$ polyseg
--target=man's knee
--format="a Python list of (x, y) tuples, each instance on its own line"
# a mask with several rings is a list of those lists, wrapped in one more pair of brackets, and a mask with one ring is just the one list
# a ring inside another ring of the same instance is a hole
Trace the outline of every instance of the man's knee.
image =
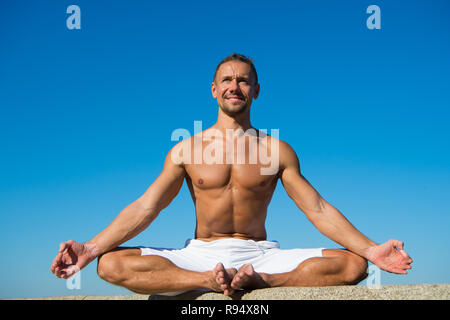
[(97, 272), (98, 276), (102, 279), (106, 281), (114, 284), (118, 284), (124, 280), (125, 280), (124, 275), (124, 267), (123, 258), (116, 251), (112, 251), (104, 254), (99, 257), (98, 256)]
[(349, 253), (346, 258), (345, 279), (345, 283), (352, 285), (356, 285), (367, 277), (367, 273), (368, 263), (366, 259), (360, 256), (350, 252)]

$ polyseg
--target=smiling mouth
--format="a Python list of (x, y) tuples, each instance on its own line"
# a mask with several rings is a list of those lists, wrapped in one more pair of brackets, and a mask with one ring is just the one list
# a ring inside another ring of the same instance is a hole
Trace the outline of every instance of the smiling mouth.
[(225, 99), (232, 100), (243, 101), (244, 99), (240, 97), (228, 97)]

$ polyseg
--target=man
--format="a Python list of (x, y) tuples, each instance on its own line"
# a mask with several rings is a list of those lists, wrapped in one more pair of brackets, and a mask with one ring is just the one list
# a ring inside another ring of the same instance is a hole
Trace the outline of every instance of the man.
[[(63, 243), (51, 266), (51, 271), (58, 277), (66, 279), (98, 257), (98, 274), (102, 279), (141, 294), (180, 292), (196, 289), (207, 289), (231, 295), (235, 290), (282, 286), (323, 286), (356, 284), (365, 278), (368, 260), (387, 272), (405, 274), (413, 261), (404, 250), (402, 241), (390, 240), (380, 246), (362, 234), (335, 208), (322, 198), (301, 174), (297, 155), (288, 144), (254, 129), (250, 122), (250, 107), (260, 90), (256, 70), (251, 60), (239, 54), (233, 54), (222, 61), (217, 67), (211, 87), (213, 96), (218, 102), (218, 120), (212, 127), (194, 136), (179, 142), (167, 155), (162, 172), (144, 194), (124, 209), (102, 232), (86, 243), (79, 243), (71, 240)], [(266, 240), (265, 220), (269, 203), (279, 179), (282, 183), (288, 194), (300, 209), (320, 232), (347, 249), (301, 249), (281, 250), (277, 242)], [(145, 230), (178, 193), (185, 178), (195, 204), (197, 219), (195, 239), (188, 240), (185, 247), (179, 250), (167, 250), (151, 248), (124, 248), (119, 246)], [(247, 160), (257, 158), (255, 152), (263, 149), (277, 161), (276, 171), (262, 174), (268, 163), (259, 159), (252, 162)], [(211, 132), (215, 132), (216, 140), (232, 148), (217, 147), (208, 154), (219, 162), (203, 158), (192, 159), (212, 144)], [(257, 149), (250, 147), (252, 141), (256, 143)]]

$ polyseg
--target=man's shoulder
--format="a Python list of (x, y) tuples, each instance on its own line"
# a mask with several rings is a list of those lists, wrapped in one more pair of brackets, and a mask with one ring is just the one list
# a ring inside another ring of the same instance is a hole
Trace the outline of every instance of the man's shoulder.
[(296, 152), (292, 146), (288, 143), (285, 141), (278, 139), (279, 145), (279, 158), (280, 168), (282, 169), (292, 164), (294, 165), (298, 165), (299, 160)]

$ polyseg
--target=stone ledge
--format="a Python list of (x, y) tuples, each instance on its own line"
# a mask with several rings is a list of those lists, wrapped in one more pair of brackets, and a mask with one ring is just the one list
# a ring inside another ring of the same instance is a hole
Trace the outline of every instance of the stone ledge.
[(220, 293), (192, 291), (176, 296), (171, 297), (158, 295), (139, 295), (135, 294), (125, 295), (96, 296), (92, 295), (77, 295), (39, 298), (9, 299), (12, 300), (450, 300), (450, 284), (420, 284), (416, 285), (388, 285), (382, 286), (378, 289), (365, 286), (341, 286), (319, 287), (290, 287), (261, 289), (249, 291), (242, 291), (235, 293), (231, 298)]

